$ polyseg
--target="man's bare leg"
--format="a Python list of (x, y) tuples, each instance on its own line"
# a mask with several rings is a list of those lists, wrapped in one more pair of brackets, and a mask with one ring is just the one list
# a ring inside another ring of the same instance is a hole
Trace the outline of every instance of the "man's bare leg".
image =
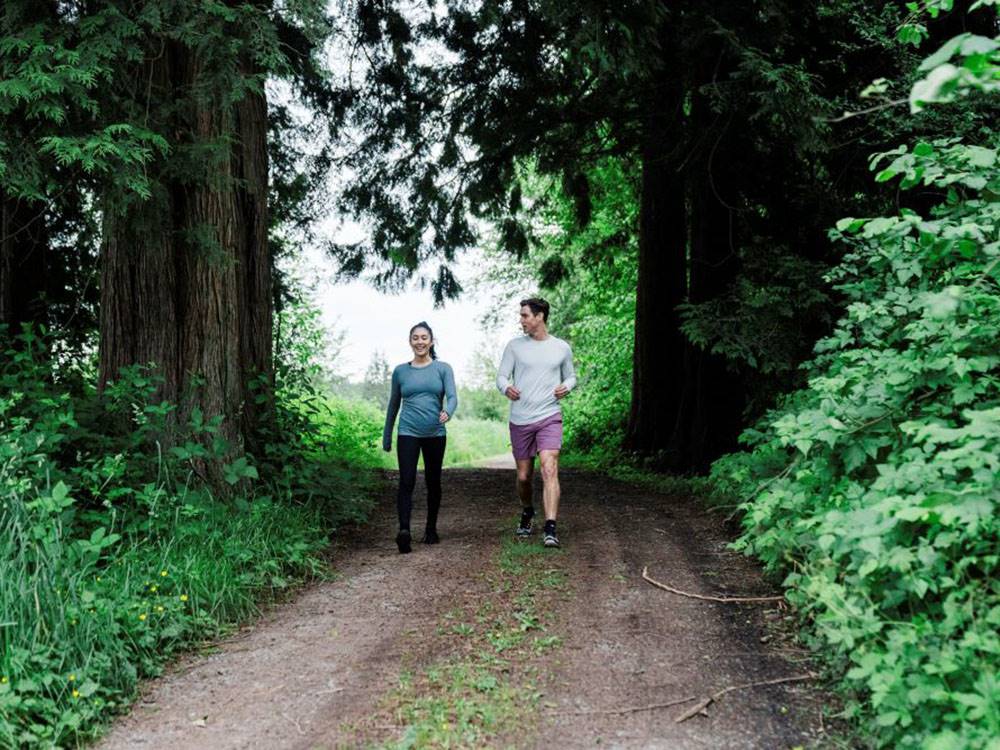
[(517, 473), (516, 487), (518, 495), (521, 501), (522, 509), (533, 508), (533, 488), (534, 458), (529, 459), (516, 459)]
[(543, 485), (543, 504), (546, 521), (555, 521), (557, 517), (560, 495), (560, 488), (558, 474), (559, 450), (541, 450), (539, 455)]

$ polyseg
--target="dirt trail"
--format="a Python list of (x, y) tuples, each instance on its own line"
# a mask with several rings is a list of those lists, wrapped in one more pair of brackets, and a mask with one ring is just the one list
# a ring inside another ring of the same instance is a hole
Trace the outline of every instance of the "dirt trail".
[[(522, 736), (501, 740), (520, 747), (723, 748), (786, 748), (816, 744), (821, 697), (811, 685), (799, 683), (733, 691), (702, 715), (679, 724), (673, 720), (694, 702), (660, 709), (636, 710), (690, 696), (706, 696), (724, 687), (779, 678), (808, 671), (800, 652), (787, 645), (768, 623), (782, 616), (769, 605), (719, 604), (683, 598), (655, 589), (639, 577), (646, 564), (654, 577), (695, 593), (770, 594), (751, 563), (725, 549), (726, 538), (718, 516), (707, 513), (693, 501), (667, 497), (591, 474), (568, 472), (562, 478), (564, 501), (559, 531), (565, 547), (557, 554), (572, 593), (548, 601), (563, 646), (536, 658), (543, 693), (540, 713)], [(414, 554), (400, 555), (395, 551), (392, 497), (388, 490), (372, 523), (333, 554), (337, 580), (313, 586), (205, 656), (191, 656), (152, 684), (130, 715), (122, 719), (99, 746), (108, 750), (140, 748), (331, 748), (364, 746), (371, 738), (352, 735), (350, 725), (364, 720), (397, 684), (401, 668), (416, 669), (447, 656), (453, 644), (437, 628), (444, 614), (468, 598), (481, 598), (490, 591), (484, 576), (515, 513), (511, 471), (472, 469), (447, 471), (438, 546), (415, 545)]]

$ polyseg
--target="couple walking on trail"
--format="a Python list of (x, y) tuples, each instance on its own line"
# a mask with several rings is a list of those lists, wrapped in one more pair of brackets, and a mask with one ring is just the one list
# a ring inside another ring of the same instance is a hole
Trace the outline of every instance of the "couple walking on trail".
[[(558, 464), (562, 441), (562, 418), (560, 402), (577, 384), (569, 344), (548, 332), (549, 303), (539, 297), (520, 301), (520, 324), (524, 335), (511, 340), (504, 350), (496, 378), (497, 389), (511, 402), (509, 424), (512, 451), (517, 467), (516, 485), (522, 513), (515, 534), (523, 539), (534, 533), (533, 483), (535, 455), (539, 458), (543, 483), (543, 542), (546, 547), (560, 547), (556, 526), (560, 495)], [(424, 321), (410, 328), (409, 341), (414, 359), (396, 367), (392, 373), (391, 390), (383, 434), (383, 450), (391, 451), (393, 426), (399, 413), (396, 449), (400, 475), (397, 502), (399, 527), (395, 542), (401, 554), (411, 552), (410, 517), (419, 455), (423, 454), (428, 507), (423, 543), (438, 544), (437, 520), (442, 495), (441, 476), (446, 444), (446, 425), (458, 406), (453, 368), (437, 359), (432, 328)]]

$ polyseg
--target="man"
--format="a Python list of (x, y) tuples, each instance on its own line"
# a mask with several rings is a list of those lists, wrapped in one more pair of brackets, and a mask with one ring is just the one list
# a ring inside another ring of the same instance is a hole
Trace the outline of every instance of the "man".
[(560, 494), (558, 463), (562, 442), (562, 418), (560, 402), (575, 386), (576, 380), (570, 346), (563, 340), (549, 334), (547, 327), (550, 307), (542, 298), (530, 298), (520, 302), (520, 321), (524, 336), (511, 340), (504, 350), (496, 381), (497, 388), (511, 401), (509, 424), (513, 453), (517, 466), (517, 490), (522, 506), (522, 515), (516, 534), (523, 538), (531, 534), (534, 514), (532, 487), (535, 454), (539, 456), (543, 481), (544, 543), (545, 547), (559, 547), (556, 524)]

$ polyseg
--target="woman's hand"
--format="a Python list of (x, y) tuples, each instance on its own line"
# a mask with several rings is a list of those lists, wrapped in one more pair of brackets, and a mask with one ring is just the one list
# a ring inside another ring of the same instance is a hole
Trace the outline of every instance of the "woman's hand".
[(385, 452), (391, 452), (391, 443), (387, 442), (384, 442), (382, 447)]
[(441, 411), (439, 415), (439, 424), (443, 424), (449, 421), (450, 417), (446, 411)]

